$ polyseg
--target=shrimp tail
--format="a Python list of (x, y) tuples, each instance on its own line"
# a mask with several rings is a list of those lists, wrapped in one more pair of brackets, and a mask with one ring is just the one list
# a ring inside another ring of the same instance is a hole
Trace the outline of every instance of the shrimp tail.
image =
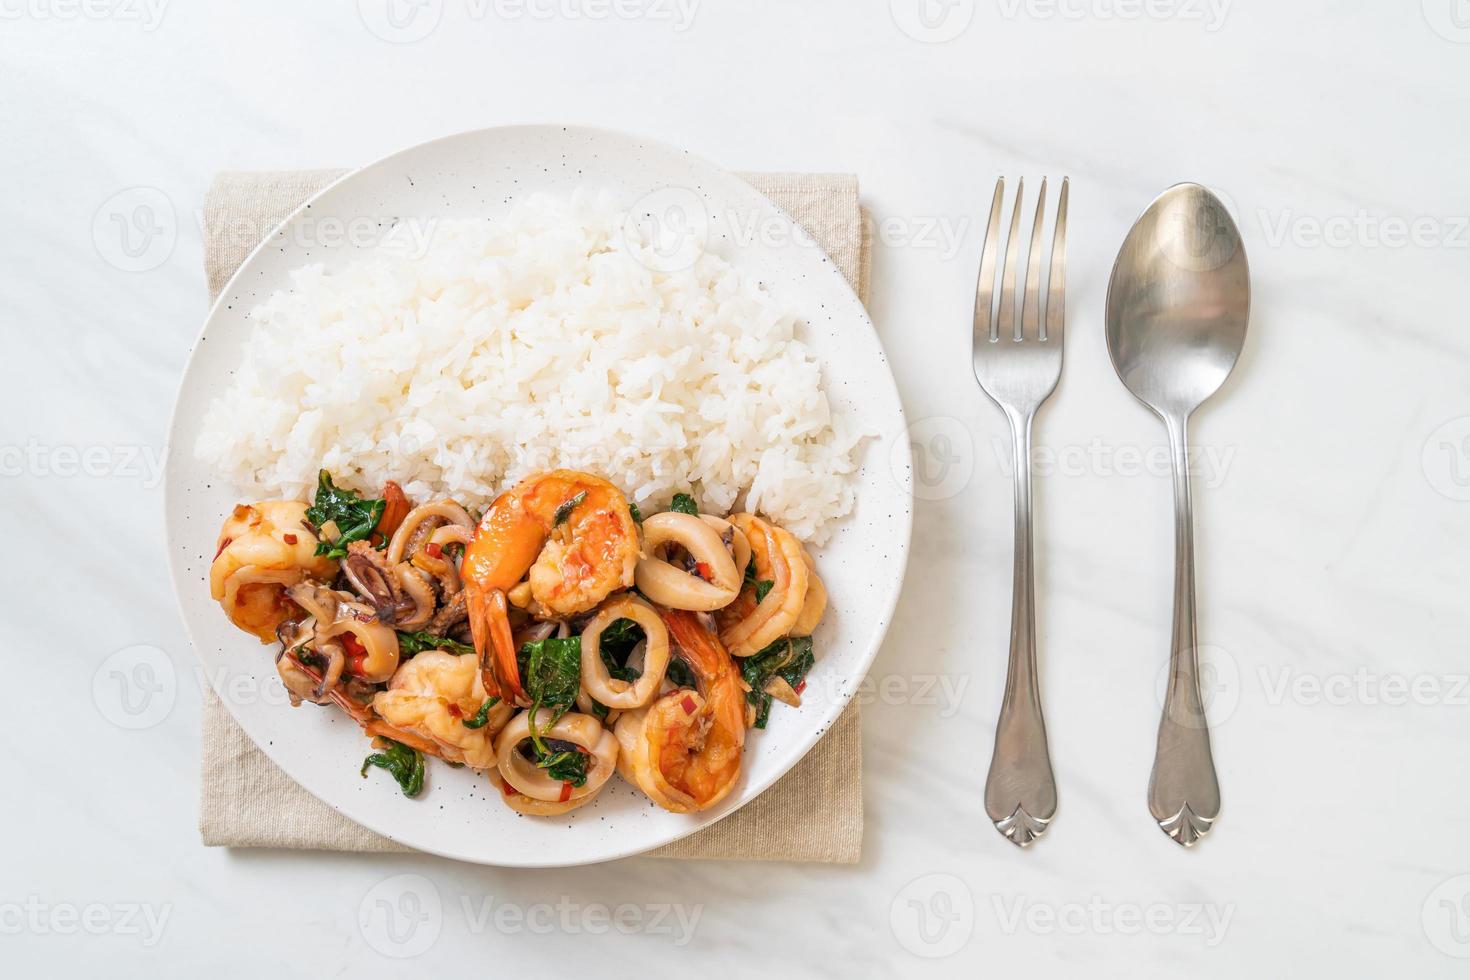
[(377, 717), (374, 717), (361, 725), (368, 735), (392, 740), (429, 755), (442, 758), (443, 752), (436, 743), (413, 732), (398, 728)]
[(514, 639), (509, 622), (505, 593), (498, 589), (482, 590), (472, 588), (466, 590), (467, 611), (475, 647), (480, 659), (482, 681), (488, 695), (501, 697), (519, 703), (530, 703), (520, 682)]
[(676, 652), (688, 663), (698, 677), (708, 679), (717, 674), (723, 665), (729, 663), (729, 657), (718, 637), (702, 625), (695, 612), (656, 606), (657, 611), (667, 626), (676, 646)]

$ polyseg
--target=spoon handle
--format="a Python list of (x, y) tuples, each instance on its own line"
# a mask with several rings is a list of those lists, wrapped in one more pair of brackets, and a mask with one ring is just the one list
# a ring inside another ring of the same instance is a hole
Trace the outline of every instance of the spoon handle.
[(1007, 409), (1012, 431), (1015, 514), (1014, 539), (1013, 600), (1010, 649), (1005, 692), (997, 726), (994, 751), (985, 789), (986, 812), (1000, 833), (1023, 848), (1045, 833), (1056, 809), (1056, 792), (1039, 692), (1036, 658), (1032, 548), (1030, 438), (1032, 416)]
[(1149, 809), (1163, 831), (1181, 845), (1189, 847), (1210, 831), (1220, 809), (1220, 794), (1212, 756), (1208, 726), (1199, 688), (1195, 608), (1193, 526), (1185, 417), (1166, 419), (1173, 463), (1175, 510), (1175, 578), (1170, 669), (1157, 741), (1156, 756), (1149, 787)]

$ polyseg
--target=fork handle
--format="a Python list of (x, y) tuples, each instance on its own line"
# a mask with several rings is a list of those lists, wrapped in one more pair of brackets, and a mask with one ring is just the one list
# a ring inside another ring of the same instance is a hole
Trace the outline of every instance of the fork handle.
[(1045, 833), (1056, 810), (1056, 791), (1040, 698), (1036, 659), (1032, 547), (1030, 444), (1032, 415), (1006, 410), (1012, 431), (1015, 516), (1013, 588), (1010, 649), (1005, 692), (997, 725), (994, 750), (985, 790), (986, 812), (1001, 834), (1023, 848)]
[(1186, 417), (1165, 420), (1169, 435), (1173, 465), (1175, 508), (1175, 573), (1170, 668), (1148, 796), (1150, 812), (1167, 835), (1187, 848), (1210, 831), (1220, 810), (1220, 793), (1212, 755), (1208, 725), (1199, 688), (1198, 673), (1192, 509), (1189, 478)]

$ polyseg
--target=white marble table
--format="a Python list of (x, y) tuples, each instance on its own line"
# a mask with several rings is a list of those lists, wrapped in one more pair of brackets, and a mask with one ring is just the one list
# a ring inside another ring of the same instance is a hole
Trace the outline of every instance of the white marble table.
[[(1267, 0), (933, 0), (924, 19), (914, 2), (420, 1), (389, 20), (384, 2), (188, 4), (158, 0), (0, 1), (1, 326), (0, 517), (11, 556), (4, 621), (8, 766), (0, 811), (0, 972), (10, 976), (381, 974), (521, 975), (538, 967), (626, 977), (678, 970), (725, 976), (1413, 975), (1462, 976), (1470, 953), (1470, 622), (1470, 333), (1465, 328), (1470, 230), (1470, 21), (1463, 0), (1280, 3)], [(215, 170), (353, 165), (449, 131), (525, 121), (568, 121), (635, 131), (681, 144), (732, 169), (854, 170), (879, 224), (872, 307), (908, 407), (924, 466), (909, 581), (864, 709), (868, 829), (864, 861), (856, 868), (640, 861), (548, 873), (504, 872), (426, 858), (206, 850), (195, 835), (200, 689), (164, 569), (157, 460), (177, 378), (204, 309), (197, 208)], [(1229, 197), (1247, 238), (1257, 295), (1249, 346), (1224, 396), (1197, 419), (1200, 616), (1226, 809), (1212, 837), (1187, 854), (1158, 832), (1144, 806), (1170, 606), (1169, 484), (1159, 467), (1162, 431), (1110, 373), (1100, 318), (1110, 262), (1131, 220), (1157, 191), (1182, 178), (1207, 182)], [(979, 803), (1005, 656), (1010, 519), (1003, 421), (972, 382), (966, 340), (983, 213), (996, 174), (1069, 174), (1073, 181), (1068, 372), (1038, 426), (1038, 580), (1045, 694), (1063, 803), (1050, 837), (1023, 854), (991, 830)], [(102, 666), (136, 645), (163, 651), (177, 683), (137, 729)], [(415, 933), (359, 930), (358, 910), (393, 898), (397, 874), (425, 875), (442, 905)]]

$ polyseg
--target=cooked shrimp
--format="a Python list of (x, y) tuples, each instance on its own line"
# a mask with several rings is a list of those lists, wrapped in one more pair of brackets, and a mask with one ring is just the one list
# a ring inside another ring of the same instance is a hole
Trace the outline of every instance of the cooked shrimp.
[[(667, 629), (657, 613), (646, 603), (630, 595), (614, 597), (603, 605), (584, 630), (581, 637), (581, 682), (582, 690), (607, 707), (614, 709), (630, 709), (644, 706), (655, 696), (664, 677), (670, 654)], [(631, 619), (643, 629), (646, 637), (641, 675), (634, 682), (612, 679), (601, 655), (601, 633), (621, 617)]]
[(714, 806), (734, 788), (740, 774), (745, 732), (745, 695), (737, 668), (717, 637), (691, 611), (659, 610), (675, 642), (678, 654), (692, 669), (702, 690), (677, 689), (661, 697), (644, 709), (624, 713), (615, 729), (624, 762), (621, 770), (659, 805), (673, 812), (695, 812)]
[(519, 793), (536, 800), (554, 803), (563, 803), (595, 796), (616, 769), (618, 742), (594, 716), (577, 713), (566, 714), (553, 725), (545, 727), (550, 712), (543, 708), (537, 723), (538, 733), (543, 740), (560, 740), (574, 745), (589, 756), (585, 783), (580, 787), (555, 779), (524, 756), (520, 750), (522, 743), (530, 738), (530, 711), (518, 713), (496, 738), (496, 756), (501, 777)]
[(509, 720), (514, 708), (501, 701), (488, 710), (486, 724), (478, 728), (467, 727), (464, 722), (474, 719), (488, 698), (480, 678), (475, 655), (455, 655), (438, 649), (421, 653), (404, 663), (393, 676), (388, 689), (375, 695), (371, 706), (381, 719), (400, 733), (413, 733), (433, 743), (437, 756), (478, 769), (492, 769), (496, 765), (493, 737)]
[(519, 678), (505, 595), (528, 574), (533, 607), (547, 618), (563, 618), (592, 609), (612, 592), (632, 585), (639, 552), (638, 532), (624, 495), (611, 483), (591, 475), (568, 470), (558, 470), (528, 478), (495, 499), (471, 538), (461, 564), (472, 635), (486, 673), (486, 688), (529, 704)]
[(814, 563), (809, 554), (803, 550), (803, 557), (808, 570), (808, 588), (801, 612), (790, 630), (791, 636), (810, 636), (819, 623), (826, 610), (828, 598), (824, 585), (816, 572)]
[[(741, 576), (732, 555), (714, 526), (694, 515), (670, 511), (648, 517), (643, 523), (644, 555), (636, 565), (636, 581), (639, 591), (655, 602), (667, 607), (687, 610), (710, 611), (723, 607), (735, 599), (741, 587)], [(689, 554), (694, 573), (678, 568), (659, 555), (659, 548), (672, 544), (679, 545)]]
[(295, 501), (274, 500), (236, 506), (222, 527), (217, 543), (217, 552), (210, 570), (211, 594), (236, 626), (258, 637), (264, 643), (274, 642), (277, 626), (297, 613), (295, 607), (286, 597), (286, 589), (308, 577), (326, 581), (336, 574), (337, 562), (314, 554), (319, 540), (304, 518), (308, 504)]
[(757, 602), (755, 586), (746, 585), (736, 600), (716, 614), (721, 638), (732, 656), (744, 657), (752, 655), (776, 640), (788, 635), (803, 611), (809, 586), (809, 566), (800, 542), (791, 534), (750, 514), (736, 514), (730, 518), (731, 523), (745, 534), (749, 541), (755, 580), (772, 583), (766, 595)]

